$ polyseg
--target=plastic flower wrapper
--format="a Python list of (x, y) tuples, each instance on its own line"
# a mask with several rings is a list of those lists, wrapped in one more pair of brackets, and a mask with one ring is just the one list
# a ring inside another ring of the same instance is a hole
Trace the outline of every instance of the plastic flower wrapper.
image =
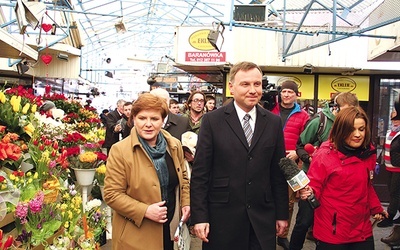
[(30, 242), (34, 247), (44, 242), (52, 235), (61, 227), (62, 223), (58, 217), (58, 213), (56, 209), (56, 204), (52, 203), (44, 204), (44, 195), (43, 191), (38, 191), (32, 199), (27, 201), (20, 201), (17, 206), (15, 212), (16, 227), (19, 234), (23, 234), (22, 230), (25, 229), (26, 233), (32, 233), (31, 237)]
[(24, 172), (20, 171), (6, 171), (0, 170), (0, 222), (8, 212), (14, 212), (15, 208), (19, 202), (22, 191), (26, 181), (33, 182), (33, 177), (30, 172), (26, 177)]

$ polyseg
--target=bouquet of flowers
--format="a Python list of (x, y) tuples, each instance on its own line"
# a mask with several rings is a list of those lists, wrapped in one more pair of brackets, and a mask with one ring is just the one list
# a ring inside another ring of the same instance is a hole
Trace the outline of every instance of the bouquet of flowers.
[(30, 157), (28, 160), (36, 167), (36, 171), (39, 175), (39, 178), (44, 181), (54, 176), (57, 178), (66, 179), (68, 174), (68, 170), (67, 151), (64, 149), (60, 149), (57, 138), (52, 138), (47, 135), (37, 135), (32, 138), (28, 145)]
[(4, 166), (12, 170), (17, 170), (19, 167), (23, 159), (22, 154), (24, 150), (27, 151), (27, 146), (23, 140), (22, 141), (17, 133), (6, 132), (6, 127), (0, 125), (0, 166)]
[[(37, 102), (40, 102), (40, 100), (34, 98), (29, 92), (25, 90), (21, 87), (16, 89), (10, 89), (5, 92), (0, 90), (0, 125), (6, 126), (8, 131), (14, 133), (18, 134), (24, 141), (28, 141), (30, 137), (34, 130), (32, 123), (34, 119), (34, 114), (37, 108)], [(31, 103), (35, 103), (32, 106)]]
[(101, 152), (98, 143), (87, 143), (80, 146), (74, 147), (67, 149), (67, 154), (70, 164), (70, 168), (85, 169), (95, 169), (107, 160), (107, 155)]
[(16, 208), (15, 215), (17, 231), (21, 234), (23, 234), (23, 228), (25, 231), (25, 235), (28, 236), (30, 235), (30, 239), (23, 239), (25, 243), (29, 243), (35, 246), (39, 245), (52, 235), (61, 227), (62, 223), (60, 219), (57, 216), (56, 203), (44, 203), (44, 195), (43, 191), (38, 191), (33, 198), (27, 201), (20, 201)]
[(60, 218), (64, 229), (66, 234), (70, 237), (74, 232), (79, 220), (80, 220), (80, 216), (76, 216), (81, 214), (82, 201), (82, 197), (76, 190), (74, 184), (70, 184), (68, 188), (61, 191), (61, 199), (56, 207), (59, 212)]

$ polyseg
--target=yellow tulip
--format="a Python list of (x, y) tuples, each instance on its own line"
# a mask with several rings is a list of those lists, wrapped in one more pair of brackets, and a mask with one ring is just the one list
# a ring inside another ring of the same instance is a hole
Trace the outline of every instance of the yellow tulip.
[(24, 131), (30, 136), (32, 136), (33, 132), (35, 131), (35, 127), (30, 123), (24, 127)]
[(35, 113), (37, 110), (37, 106), (35, 103), (33, 106), (32, 104), (31, 111), (33, 113)]
[(10, 100), (10, 103), (13, 107), (15, 103), (17, 98), (15, 95), (13, 95)]
[(17, 96), (13, 95), (10, 100), (10, 105), (11, 103), (14, 112), (18, 112), (20, 108), (20, 100)]
[(26, 103), (22, 109), (22, 113), (24, 114), (28, 114), (27, 113), (30, 107), (30, 104), (28, 103)]
[(0, 101), (1, 103), (5, 103), (6, 99), (6, 97), (4, 93), (5, 92), (1, 92), (0, 90)]

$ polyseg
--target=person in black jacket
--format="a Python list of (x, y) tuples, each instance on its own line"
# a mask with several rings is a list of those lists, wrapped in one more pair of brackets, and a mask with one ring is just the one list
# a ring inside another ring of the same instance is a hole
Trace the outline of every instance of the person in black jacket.
[(121, 99), (117, 101), (117, 108), (109, 113), (106, 117), (106, 134), (104, 143), (102, 147), (107, 149), (107, 154), (108, 154), (111, 147), (114, 143), (118, 142), (120, 138), (119, 137), (121, 133), (122, 129), (122, 127), (119, 121), (122, 117), (123, 111), (123, 106), (125, 103), (125, 101)]
[(100, 115), (100, 118), (104, 127), (106, 127), (106, 116), (108, 115), (109, 111), (108, 109), (104, 109)]
[[(181, 140), (181, 138), (182, 134), (190, 130), (189, 120), (185, 117), (179, 116), (174, 114), (169, 111), (167, 116), (164, 121), (163, 129), (167, 130), (171, 135), (180, 140)], [(161, 88), (157, 88), (150, 91), (150, 93), (161, 98), (163, 98), (169, 105), (170, 99), (170, 98), (169, 94), (167, 90)]]

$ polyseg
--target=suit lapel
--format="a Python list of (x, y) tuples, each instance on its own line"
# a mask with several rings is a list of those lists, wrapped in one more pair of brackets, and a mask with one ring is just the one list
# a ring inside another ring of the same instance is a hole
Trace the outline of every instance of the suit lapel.
[(255, 130), (253, 134), (252, 141), (252, 143), (250, 147), (250, 150), (256, 145), (258, 141), (262, 134), (262, 132), (267, 124), (267, 119), (265, 118), (266, 114), (265, 112), (260, 112), (263, 110), (261, 110), (262, 108), (257, 105), (256, 108), (257, 116), (255, 126)]
[(236, 111), (234, 107), (233, 102), (230, 103), (230, 104), (226, 106), (225, 112), (226, 116), (226, 120), (228, 124), (232, 130), (241, 142), (246, 148), (249, 148), (247, 141), (245, 137), (244, 132)]

